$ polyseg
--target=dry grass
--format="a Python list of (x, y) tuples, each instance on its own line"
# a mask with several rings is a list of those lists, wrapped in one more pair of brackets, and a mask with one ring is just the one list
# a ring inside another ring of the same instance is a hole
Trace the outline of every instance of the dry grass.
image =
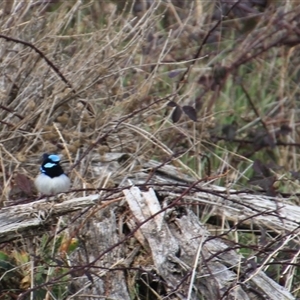
[[(155, 1), (149, 9), (133, 2), (85, 1), (65, 1), (51, 4), (41, 0), (36, 6), (30, 2), (8, 1), (0, 13), (0, 55), (1, 59), (0, 96), (1, 175), (3, 179), (1, 205), (12, 202), (12, 179), (16, 173), (24, 174), (32, 179), (37, 175), (39, 160), (43, 152), (63, 153), (69, 167), (74, 191), (87, 188), (97, 189), (111, 186), (115, 179), (131, 172), (133, 162), (154, 159), (162, 161), (169, 160), (197, 178), (220, 174), (217, 184), (246, 189), (248, 181), (253, 175), (252, 164), (256, 159), (277, 165), (271, 172), (278, 181), (263, 187), (271, 195), (274, 186), (291, 197), (299, 192), (299, 182), (288, 173), (299, 170), (299, 131), (297, 127), (299, 111), (299, 35), (298, 31), (300, 8), (296, 2), (284, 1), (265, 7), (253, 7), (262, 13), (252, 17), (237, 6), (230, 8), (226, 3), (223, 13), (229, 16), (218, 22), (218, 13), (222, 7), (213, 2), (196, 0), (184, 5), (173, 1)], [(104, 154), (108, 152), (119, 152), (131, 154), (123, 168), (107, 174), (95, 175), (90, 166), (94, 153)], [(184, 112), (178, 122), (172, 122), (174, 107), (167, 105), (172, 100), (178, 107), (195, 106), (198, 122), (193, 122)], [(287, 135), (279, 130), (283, 125), (289, 127)], [(25, 196), (21, 193), (14, 197), (15, 201)], [(222, 231), (227, 227), (224, 219)], [(244, 237), (232, 237), (237, 240)]]

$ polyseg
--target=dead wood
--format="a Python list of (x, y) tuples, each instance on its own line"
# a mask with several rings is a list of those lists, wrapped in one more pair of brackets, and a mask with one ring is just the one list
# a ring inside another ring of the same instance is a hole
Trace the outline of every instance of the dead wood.
[[(219, 237), (212, 236), (193, 211), (190, 203), (199, 203), (209, 209), (211, 215), (223, 217), (237, 224), (243, 219), (244, 224), (253, 225), (284, 234), (288, 232), (293, 232), (283, 241), (283, 245), (298, 236), (299, 208), (280, 199), (273, 199), (264, 196), (244, 193), (207, 184), (184, 174), (171, 165), (163, 166), (152, 160), (144, 165), (144, 169), (119, 182), (119, 188), (129, 182), (134, 186), (116, 190), (110, 193), (114, 200), (106, 201), (107, 194), (100, 199), (98, 194), (59, 202), (42, 200), (31, 203), (2, 208), (0, 212), (0, 243), (41, 234), (60, 216), (77, 213), (89, 207), (88, 214), (79, 215), (74, 223), (69, 226), (70, 235), (80, 232), (80, 247), (70, 262), (72, 281), (69, 287), (72, 300), (86, 294), (85, 299), (94, 299), (100, 295), (105, 295), (111, 299), (132, 299), (136, 284), (147, 286), (152, 299), (295, 299), (290, 292), (268, 277), (263, 271), (265, 264), (258, 266), (235, 251), (230, 243)], [(159, 188), (159, 195), (164, 195), (164, 199), (159, 201), (154, 190)], [(137, 187), (144, 183), (143, 190)], [(269, 255), (269, 260), (278, 249)]]

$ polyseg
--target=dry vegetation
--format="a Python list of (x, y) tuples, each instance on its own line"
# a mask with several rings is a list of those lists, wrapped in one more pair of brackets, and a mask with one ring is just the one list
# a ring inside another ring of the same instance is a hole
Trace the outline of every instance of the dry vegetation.
[[(0, 54), (1, 62), (0, 85), (0, 129), (1, 139), (0, 150), (2, 185), (1, 207), (37, 200), (31, 181), (37, 174), (42, 153), (62, 153), (66, 162), (65, 167), (73, 181), (71, 197), (101, 192), (110, 201), (120, 192), (117, 187), (142, 168), (144, 162), (154, 159), (164, 164), (172, 164), (196, 179), (252, 193), (284, 197), (291, 203), (298, 204), (299, 187), (299, 150), (300, 141), (298, 128), (299, 102), (299, 83), (300, 5), (295, 1), (158, 1), (90, 1), (7, 1), (0, 9)], [(81, 232), (78, 228), (71, 242), (60, 226), (69, 221), (61, 221), (42, 236), (38, 236), (32, 245), (25, 240), (3, 244), (0, 254), (0, 268), (6, 271), (13, 265), (17, 271), (0, 285), (0, 299), (15, 299), (29, 287), (36, 292), (34, 299), (44, 299), (46, 291), (48, 299), (65, 299), (63, 280), (70, 279), (57, 276), (65, 270), (52, 274), (61, 280), (53, 281), (51, 293), (38, 274), (49, 274), (49, 265), (60, 265), (61, 261), (43, 259), (57, 255), (61, 248), (77, 247)], [(300, 284), (298, 254), (299, 243), (297, 235), (274, 258), (275, 263), (267, 270), (270, 277), (284, 286), (298, 299)], [(225, 238), (234, 241), (245, 256), (258, 255), (258, 264), (280, 244), (281, 236), (277, 233), (268, 234), (262, 229), (255, 231), (241, 223), (236, 234), (229, 233)], [(130, 273), (127, 284), (133, 299), (173, 299), (171, 295), (157, 296), (163, 290), (159, 283), (152, 285), (150, 294), (147, 284)], [(210, 218), (209, 209), (197, 212), (214, 234), (227, 229), (233, 224), (224, 219)], [(40, 287), (35, 288), (26, 268), (21, 266), (30, 262), (29, 255), (36, 252), (40, 264), (35, 281)], [(101, 164), (110, 153), (121, 153), (117, 164)], [(150, 264), (145, 253), (139, 255), (139, 275), (143, 267)], [(269, 240), (274, 241), (269, 249), (260, 250)], [(82, 217), (87, 219), (96, 216), (94, 212)], [(92, 276), (85, 272), (88, 279)]]

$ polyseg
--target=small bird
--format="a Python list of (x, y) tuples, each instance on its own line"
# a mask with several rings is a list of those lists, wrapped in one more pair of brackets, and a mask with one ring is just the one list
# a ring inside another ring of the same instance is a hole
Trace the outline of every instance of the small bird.
[(46, 195), (52, 195), (65, 192), (69, 190), (70, 186), (70, 180), (68, 176), (64, 172), (60, 164), (60, 157), (55, 154), (43, 154), (43, 162), (40, 168), (41, 173), (37, 176), (34, 183), (37, 189), (41, 194)]

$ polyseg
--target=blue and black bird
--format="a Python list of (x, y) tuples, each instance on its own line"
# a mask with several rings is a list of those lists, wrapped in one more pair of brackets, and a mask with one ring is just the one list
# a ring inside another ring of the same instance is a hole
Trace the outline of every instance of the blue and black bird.
[(52, 195), (65, 192), (69, 190), (70, 186), (70, 180), (68, 176), (64, 172), (60, 164), (60, 156), (53, 154), (43, 154), (43, 161), (40, 170), (41, 173), (36, 177), (35, 181), (35, 185), (37, 189), (41, 194), (46, 195)]

